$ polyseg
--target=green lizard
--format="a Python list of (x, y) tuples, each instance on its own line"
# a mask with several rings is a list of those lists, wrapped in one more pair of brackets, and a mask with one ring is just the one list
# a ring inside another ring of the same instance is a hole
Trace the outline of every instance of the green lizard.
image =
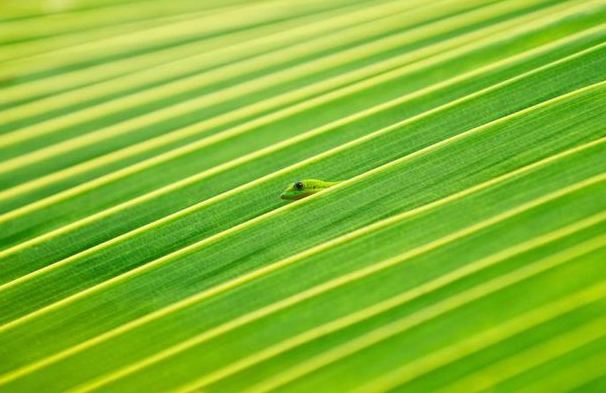
[(320, 180), (312, 179), (307, 179), (298, 181), (288, 186), (286, 190), (280, 195), (281, 199), (288, 200), (297, 200), (322, 191), (341, 182), (329, 182)]

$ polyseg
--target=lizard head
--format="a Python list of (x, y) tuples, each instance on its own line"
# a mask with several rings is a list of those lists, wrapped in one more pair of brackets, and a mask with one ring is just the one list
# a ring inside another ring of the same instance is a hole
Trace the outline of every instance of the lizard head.
[(280, 196), (282, 200), (297, 200), (313, 194), (313, 192), (307, 184), (303, 181), (297, 181), (297, 182), (290, 184), (286, 189)]

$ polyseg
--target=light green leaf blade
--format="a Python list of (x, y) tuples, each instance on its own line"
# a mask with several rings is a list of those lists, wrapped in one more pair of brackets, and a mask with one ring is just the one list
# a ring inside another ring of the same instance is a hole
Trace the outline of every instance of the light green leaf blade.
[[(22, 7), (8, 2), (0, 31), (6, 33), (0, 46), (0, 392), (367, 392), (601, 392), (606, 386), (606, 320), (606, 107), (606, 2), (578, 0), (293, 1), (232, 1), (200, 3), (188, 0), (133, 2), (91, 0), (71, 3), (38, 1)], [(285, 185), (306, 177), (341, 183), (291, 204), (278, 198)]]

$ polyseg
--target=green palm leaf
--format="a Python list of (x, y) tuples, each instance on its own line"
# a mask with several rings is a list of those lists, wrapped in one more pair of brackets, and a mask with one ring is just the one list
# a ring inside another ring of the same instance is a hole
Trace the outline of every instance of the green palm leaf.
[[(606, 388), (606, 280), (606, 0), (264, 1), (81, 0), (5, 2), (0, 22), (0, 392), (389, 392), (603, 392)], [(337, 186), (289, 204), (278, 197), (287, 184), (306, 177), (340, 182)]]

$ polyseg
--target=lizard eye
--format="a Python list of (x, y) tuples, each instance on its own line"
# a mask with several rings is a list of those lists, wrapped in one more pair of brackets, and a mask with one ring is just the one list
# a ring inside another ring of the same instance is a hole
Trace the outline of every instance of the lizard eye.
[(304, 186), (302, 182), (296, 182), (294, 185), (294, 187), (295, 189), (301, 191), (299, 190), (303, 190)]

